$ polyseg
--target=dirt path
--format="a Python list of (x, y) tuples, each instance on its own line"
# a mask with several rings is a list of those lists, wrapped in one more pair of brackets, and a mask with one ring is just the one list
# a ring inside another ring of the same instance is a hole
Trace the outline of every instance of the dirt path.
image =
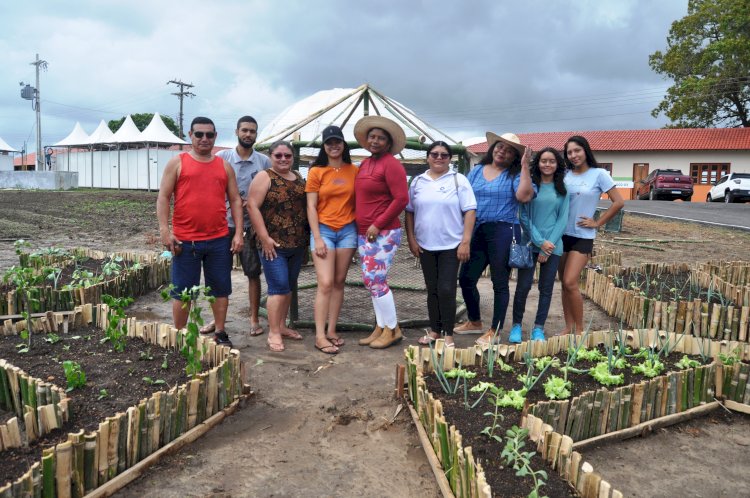
[[(287, 340), (287, 351), (282, 354), (269, 354), (264, 336), (247, 337), (246, 281), (239, 271), (233, 273), (234, 292), (230, 307), (228, 331), (250, 369), (250, 382), (256, 394), (246, 407), (180, 453), (164, 461), (121, 492), (118, 496), (312, 496), (390, 496), (435, 497), (439, 493), (410, 419), (404, 410), (394, 418), (398, 404), (392, 397), (395, 365), (402, 361), (403, 346), (415, 343), (422, 331), (407, 329), (404, 343), (380, 352), (355, 345), (363, 333), (346, 333), (344, 351), (333, 359), (314, 350), (311, 331), (302, 331), (306, 340), (296, 343)], [(0, 191), (0, 270), (18, 262), (10, 239), (29, 236), (35, 249), (52, 245), (65, 247), (87, 246), (105, 250), (156, 250), (155, 194), (142, 192), (79, 191), (66, 193)], [(750, 235), (681, 223), (666, 224), (639, 217), (625, 218), (624, 236), (643, 236), (711, 240), (712, 244), (670, 244), (665, 252), (650, 252), (611, 244), (606, 247), (623, 250), (625, 264), (662, 260), (699, 261), (718, 258), (735, 259), (746, 255)], [(155, 293), (137, 300), (131, 311), (147, 319), (170, 321), (169, 309)], [(592, 329), (607, 329), (612, 321), (588, 301), (585, 306), (586, 321), (592, 320)], [(563, 326), (558, 283), (547, 327), (549, 334)], [(488, 281), (482, 280), (483, 316), (491, 317), (491, 290)], [(528, 331), (534, 316), (537, 294), (533, 288), (523, 326)], [(458, 336), (457, 346), (469, 346), (476, 336)], [(347, 290), (348, 294), (366, 292), (359, 287)]]

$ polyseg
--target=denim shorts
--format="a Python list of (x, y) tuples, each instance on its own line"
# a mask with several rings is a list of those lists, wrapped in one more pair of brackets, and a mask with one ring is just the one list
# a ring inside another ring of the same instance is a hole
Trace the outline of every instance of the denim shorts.
[[(319, 223), (319, 229), (321, 236), (325, 244), (328, 249), (352, 249), (358, 247), (357, 238), (357, 229), (356, 222), (351, 222), (336, 231), (324, 224)], [(311, 232), (310, 241), (310, 248), (314, 251), (314, 237)]]
[(266, 282), (268, 295), (280, 295), (289, 294), (296, 285), (300, 271), (303, 258), (307, 247), (298, 247), (285, 249), (281, 248), (276, 248), (276, 257), (272, 260), (267, 260), (260, 249), (258, 252)]
[(179, 299), (179, 295), (182, 290), (191, 288), (200, 284), (201, 270), (203, 269), (205, 285), (211, 289), (207, 294), (216, 297), (227, 297), (232, 293), (231, 276), (232, 263), (231, 240), (229, 236), (202, 241), (182, 241), (182, 252), (172, 258), (172, 282), (176, 288), (170, 293), (172, 298)]

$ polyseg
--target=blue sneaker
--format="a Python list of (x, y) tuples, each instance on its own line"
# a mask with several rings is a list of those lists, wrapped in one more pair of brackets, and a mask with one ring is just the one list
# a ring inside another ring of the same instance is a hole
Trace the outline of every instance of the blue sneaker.
[(545, 341), (545, 335), (543, 329), (539, 327), (535, 327), (532, 331), (531, 338), (533, 340)]
[(520, 324), (514, 324), (511, 329), (509, 335), (509, 343), (522, 343), (522, 329)]

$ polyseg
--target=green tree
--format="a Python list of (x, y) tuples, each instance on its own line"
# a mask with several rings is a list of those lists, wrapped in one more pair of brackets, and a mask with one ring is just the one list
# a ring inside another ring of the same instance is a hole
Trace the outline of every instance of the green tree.
[[(154, 114), (152, 113), (139, 113), (130, 115), (139, 131), (142, 131), (146, 128), (153, 118)], [(161, 115), (162, 119), (169, 130), (177, 136), (179, 136), (179, 128), (171, 117)], [(114, 133), (118, 130), (125, 120), (125, 116), (115, 120), (111, 120), (108, 122), (108, 126)]]
[(689, 0), (687, 16), (672, 23), (667, 40), (667, 52), (656, 51), (649, 58), (650, 67), (655, 71), (672, 79), (675, 83), (668, 90), (664, 99), (651, 113), (655, 117), (663, 112), (672, 122), (672, 127), (750, 127), (750, 2), (746, 0)]

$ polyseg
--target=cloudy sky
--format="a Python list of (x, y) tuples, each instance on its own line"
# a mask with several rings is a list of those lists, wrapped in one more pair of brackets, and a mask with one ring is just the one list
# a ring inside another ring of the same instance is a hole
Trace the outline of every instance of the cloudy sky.
[(173, 78), (194, 84), (196, 97), (185, 101), (186, 122), (196, 115), (212, 116), (224, 141), (232, 138), (236, 117), (253, 114), (262, 126), (287, 106), (320, 90), (338, 87), (353, 88), (365, 82), (415, 111), (425, 120), (459, 140), (491, 130), (520, 132), (659, 128), (667, 121), (650, 115), (670, 83), (650, 70), (648, 55), (664, 48), (670, 24), (687, 13), (687, 0), (527, 0), (521, 3), (499, 0), (428, 1), (406, 0), (307, 0), (213, 0), (170, 2), (155, 0), (81, 0), (73, 2), (35, 0), (22, 2), (2, 2), (0, 13), (0, 137), (16, 148), (35, 149), (35, 118), (29, 101), (21, 100), (19, 82), (34, 84), (34, 54), (49, 63), (41, 78), (43, 142), (48, 145), (64, 138), (78, 120), (89, 134), (101, 120), (116, 119), (128, 113), (159, 112), (176, 118), (179, 108), (174, 86), (165, 84)]

